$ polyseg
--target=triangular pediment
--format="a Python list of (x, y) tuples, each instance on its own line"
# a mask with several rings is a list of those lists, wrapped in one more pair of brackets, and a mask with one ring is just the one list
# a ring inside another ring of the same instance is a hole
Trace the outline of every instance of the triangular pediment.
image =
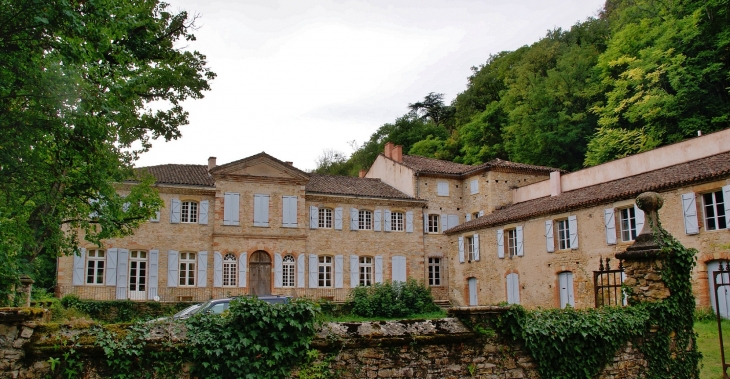
[(265, 153), (261, 153), (256, 155), (213, 168), (210, 172), (213, 175), (239, 176), (284, 179), (308, 179), (309, 175), (289, 164), (281, 161)]

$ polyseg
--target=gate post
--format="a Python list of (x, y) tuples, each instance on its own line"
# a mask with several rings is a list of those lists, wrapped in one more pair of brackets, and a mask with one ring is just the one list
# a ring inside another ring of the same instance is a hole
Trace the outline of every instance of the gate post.
[(659, 301), (669, 297), (670, 293), (661, 276), (661, 269), (665, 258), (656, 240), (657, 234), (661, 233), (659, 225), (658, 210), (663, 206), (663, 200), (656, 192), (646, 192), (639, 195), (636, 199), (636, 206), (645, 213), (645, 223), (635, 242), (624, 251), (616, 254), (616, 258), (623, 260), (626, 278), (623, 283), (628, 289), (628, 304), (634, 304), (645, 302)]

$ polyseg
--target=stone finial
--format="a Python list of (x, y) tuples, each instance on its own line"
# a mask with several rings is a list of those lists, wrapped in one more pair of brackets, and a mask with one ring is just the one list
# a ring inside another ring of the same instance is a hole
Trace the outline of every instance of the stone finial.
[(643, 235), (647, 234), (651, 235), (658, 225), (658, 211), (663, 205), (663, 199), (657, 192), (644, 192), (636, 198), (636, 206), (643, 211), (645, 215), (645, 222), (642, 229), (638, 235)]

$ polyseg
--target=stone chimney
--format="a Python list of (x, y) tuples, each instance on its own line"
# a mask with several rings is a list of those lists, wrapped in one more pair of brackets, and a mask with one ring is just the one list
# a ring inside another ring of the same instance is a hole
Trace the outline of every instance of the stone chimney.
[(391, 158), (392, 160), (392, 151), (394, 147), (394, 144), (391, 142), (387, 142), (385, 145), (384, 150), (384, 154), (387, 158)]
[(398, 145), (394, 147), (391, 153), (391, 159), (392, 159), (397, 162), (402, 162), (402, 145)]
[(285, 163), (291, 166), (293, 166), (293, 162), (291, 161), (285, 161)]
[(209, 157), (208, 162), (208, 171), (209, 171), (215, 167), (216, 167), (216, 157)]
[(364, 178), (367, 173), (367, 170), (360, 170), (359, 172), (359, 176), (360, 178)]
[(561, 175), (560, 171), (552, 171), (550, 174), (550, 185), (551, 195), (552, 197), (560, 195), (562, 193), (561, 182)]

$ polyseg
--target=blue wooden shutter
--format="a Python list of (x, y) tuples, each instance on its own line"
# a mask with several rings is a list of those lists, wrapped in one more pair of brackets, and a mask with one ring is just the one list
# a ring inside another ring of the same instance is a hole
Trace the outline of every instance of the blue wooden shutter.
[(359, 224), (358, 213), (359, 215), (358, 209), (354, 208), (350, 208), (350, 230), (358, 230), (359, 228)]
[(356, 255), (350, 255), (350, 280), (351, 278), (350, 288), (354, 288), (358, 286), (359, 284), (359, 257)]
[(617, 236), (615, 218), (615, 212), (613, 208), (604, 209), (604, 222), (606, 237), (606, 243), (609, 245), (615, 245), (617, 242)]
[(636, 235), (638, 236), (643, 228), (645, 221), (645, 216), (644, 212), (635, 205), (634, 206), (635, 213)]
[(343, 280), (344, 262), (343, 255), (336, 255), (334, 258), (334, 288), (343, 288)]
[(221, 253), (217, 251), (214, 251), (214, 280), (213, 287), (222, 287), (223, 283), (222, 277), (223, 273), (223, 258)]
[(479, 217), (483, 217), (484, 215), (484, 211), (482, 210), (480, 210), (478, 214)]
[(449, 184), (446, 182), (438, 182), (437, 185), (437, 195), (440, 196), (449, 196)]
[(470, 213), (466, 213), (465, 217), (466, 221), (466, 222), (471, 221), (471, 215)]
[(208, 223), (208, 218), (209, 202), (208, 200), (204, 200), (200, 202), (199, 215), (199, 224), (203, 225), (207, 225)]
[(555, 251), (553, 226), (554, 224), (553, 220), (546, 220), (545, 223), (546, 248), (547, 252), (551, 253)]
[(383, 283), (383, 257), (381, 256), (375, 256), (375, 283)]
[(78, 254), (74, 254), (73, 259), (73, 286), (83, 286), (85, 281), (84, 282), (85, 272), (85, 266), (86, 248), (79, 248)]
[(404, 282), (407, 280), (406, 259), (406, 256), (392, 256), (392, 280), (393, 282), (397, 281)]
[(470, 183), (470, 190), (471, 194), (475, 194), (479, 192), (478, 180), (477, 179), (473, 179)]
[(334, 209), (334, 217), (335, 221), (334, 226), (335, 230), (342, 230), (343, 228), (343, 208), (339, 207)]
[(224, 193), (224, 225), (239, 225), (239, 215), (240, 193)]
[(149, 259), (148, 274), (149, 278), (148, 283), (148, 300), (154, 300), (158, 296), (159, 278), (159, 250), (150, 250), (149, 255)]
[(699, 226), (696, 205), (695, 199), (695, 195), (692, 191), (691, 193), (682, 194), (681, 196), (683, 208), (684, 217), (684, 221), (686, 234), (691, 235), (699, 233)]
[(309, 288), (318, 288), (318, 259), (317, 255), (311, 254), (309, 256)]
[(405, 213), (406, 218), (406, 232), (408, 233), (412, 233), (413, 231), (413, 213), (412, 211), (409, 211)]
[(197, 287), (207, 287), (207, 251), (201, 251), (198, 253), (197, 268), (197, 276), (198, 274), (197, 283)]
[(391, 210), (387, 209), (385, 210), (384, 211), (384, 215), (383, 219), (384, 223), (384, 231), (387, 232), (391, 232), (392, 228), (391, 221), (392, 223), (392, 215)]
[(167, 257), (168, 267), (167, 277), (168, 283), (168, 287), (177, 287), (179, 278), (178, 273), (179, 267), (178, 262), (178, 251), (170, 250)]
[(374, 231), (381, 231), (382, 217), (382, 210), (378, 209), (377, 209), (373, 211), (374, 220), (374, 224), (373, 227)]
[(254, 194), (254, 226), (269, 227), (269, 194)]
[(239, 287), (246, 287), (247, 283), (247, 252), (244, 252), (240, 254), (239, 261)]
[(475, 261), (479, 261), (480, 259), (480, 249), (479, 236), (478, 234), (474, 234), (473, 236), (474, 246), (474, 259)]
[(570, 248), (573, 249), (578, 249), (578, 246), (577, 217), (574, 215), (568, 217), (569, 228), (570, 244)]
[(497, 229), (497, 242), (498, 258), (503, 258), (505, 257), (504, 238), (504, 231), (503, 229), (499, 229), (498, 231)]
[(116, 286), (117, 272), (118, 248), (111, 248), (106, 251), (106, 276), (105, 281), (107, 286)]
[(423, 217), (423, 230), (424, 234), (427, 234), (429, 232), (428, 223), (428, 215), (424, 210)]
[(305, 268), (306, 254), (302, 253), (298, 255), (297, 260), (297, 287), (300, 288), (305, 288), (305, 275), (306, 277)]
[(117, 257), (117, 267), (116, 290), (116, 299), (121, 300), (127, 300), (128, 270), (128, 262), (129, 250), (125, 249), (119, 249)]
[(310, 225), (310, 229), (318, 229), (318, 212), (319, 208), (316, 206), (310, 206), (310, 219), (309, 223)]
[(274, 274), (275, 272), (274, 281), (274, 288), (283, 288), (283, 258), (279, 253), (275, 253), (274, 258)]
[(459, 223), (459, 219), (458, 215), (448, 215), (448, 228), (452, 228), (457, 226)]
[(282, 199), (283, 204), (282, 217), (284, 227), (297, 227), (297, 196), (283, 196)]
[(515, 230), (516, 234), (516, 255), (522, 257), (524, 254), (524, 244), (523, 227), (521, 226), (517, 226)]
[(725, 214), (726, 226), (729, 230), (730, 228), (730, 185), (728, 185), (723, 187), (722, 188)]
[(440, 232), (442, 233), (447, 229), (449, 228), (448, 217), (448, 215), (446, 214), (441, 214), (440, 217)]
[(465, 237), (458, 237), (458, 247), (459, 261), (460, 263), (464, 263), (465, 259), (464, 238)]
[(180, 223), (181, 209), (181, 203), (179, 199), (173, 198), (172, 200), (171, 198), (170, 219), (170, 223), (175, 224), (176, 224)]

